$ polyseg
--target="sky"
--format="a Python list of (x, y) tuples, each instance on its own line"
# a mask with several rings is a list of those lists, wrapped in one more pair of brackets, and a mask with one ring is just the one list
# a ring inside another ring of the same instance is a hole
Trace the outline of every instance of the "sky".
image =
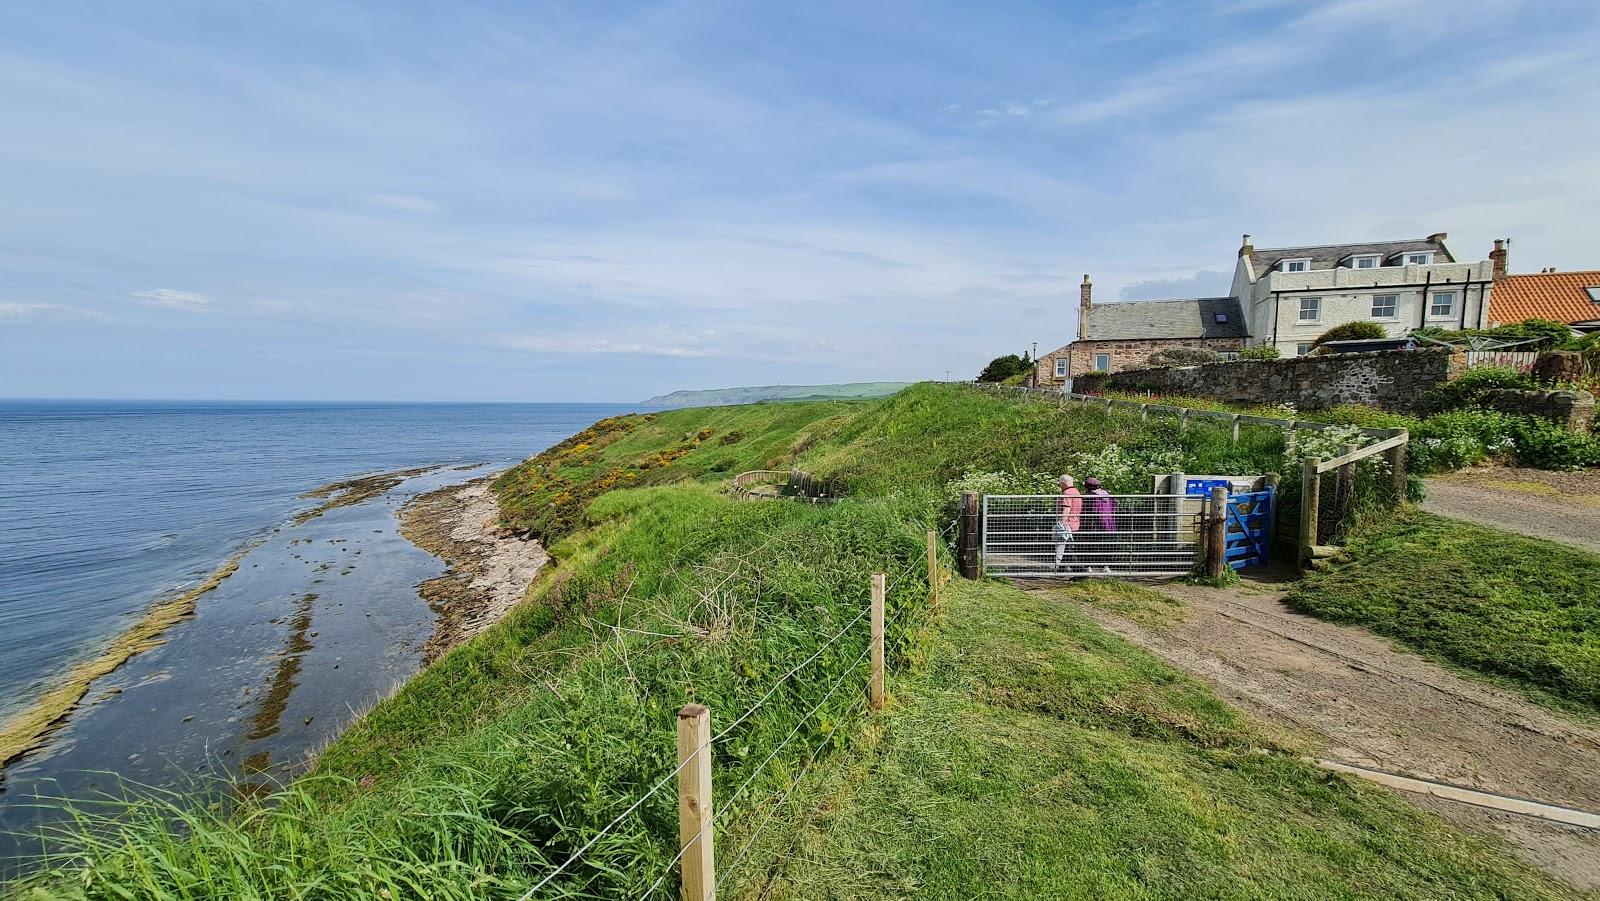
[(678, 388), (970, 377), (996, 354), (1058, 348), (1074, 335), (1080, 278), (1090, 273), (1097, 301), (1226, 294), (1242, 232), (1263, 247), (1449, 235), (1459, 253), (1484, 259), (1495, 237), (1512, 237), (1512, 270), (1600, 268), (1599, 4), (1558, 0), (1237, 0), (1213, 3), (608, 2), (118, 2), (0, 3), (0, 397), (553, 401), (633, 401)]

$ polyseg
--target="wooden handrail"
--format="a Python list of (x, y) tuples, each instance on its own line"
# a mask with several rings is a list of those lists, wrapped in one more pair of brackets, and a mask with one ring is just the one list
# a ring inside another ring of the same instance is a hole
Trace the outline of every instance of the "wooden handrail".
[(1395, 435), (1371, 445), (1359, 449), (1353, 452), (1329, 459), (1318, 463), (1315, 470), (1318, 475), (1335, 469), (1339, 467), (1383, 452), (1393, 448), (1407, 444), (1409, 440), (1409, 433), (1403, 429), (1398, 429), (1399, 434)]

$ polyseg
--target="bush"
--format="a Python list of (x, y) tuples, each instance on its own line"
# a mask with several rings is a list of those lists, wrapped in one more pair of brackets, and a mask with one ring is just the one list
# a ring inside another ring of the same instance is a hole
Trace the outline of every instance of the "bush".
[(1513, 367), (1493, 366), (1470, 369), (1459, 378), (1436, 386), (1429, 394), (1429, 401), (1436, 409), (1447, 410), (1469, 407), (1476, 404), (1486, 392), (1492, 389), (1532, 389), (1537, 387), (1535, 381), (1528, 375)]
[(1010, 354), (993, 359), (980, 373), (977, 378), (978, 382), (995, 383), (1001, 382), (1016, 375), (1025, 373), (1032, 367), (1032, 361), (1027, 355), (1019, 356), (1015, 354)]
[[(1421, 421), (1413, 417), (1359, 404), (1343, 404), (1329, 409), (1303, 414), (1298, 417), (1317, 422), (1339, 425), (1349, 425), (1364, 428), (1403, 428), (1414, 431), (1419, 427)], [(1297, 418), (1293, 414), (1287, 418)]]
[(1282, 354), (1275, 345), (1263, 344), (1244, 347), (1238, 353), (1238, 359), (1242, 361), (1254, 361), (1277, 360)]
[(1576, 432), (1550, 420), (1538, 417), (1520, 417), (1513, 427), (1513, 437), (1519, 462), (1536, 468), (1556, 470), (1570, 470), (1600, 465), (1600, 440), (1593, 435)]
[(1380, 339), (1388, 336), (1383, 326), (1374, 322), (1362, 320), (1342, 324), (1329, 329), (1314, 340), (1312, 344), (1314, 348), (1331, 341)]
[(1519, 418), (1492, 411), (1467, 409), (1438, 414), (1422, 421), (1412, 432), (1409, 454), (1413, 468), (1423, 472), (1442, 472), (1477, 464), (1491, 457), (1510, 454), (1516, 447), (1514, 436)]
[(1174, 347), (1163, 349), (1151, 355), (1145, 362), (1148, 367), (1177, 367), (1201, 365), (1220, 361), (1222, 357), (1211, 351), (1197, 348)]

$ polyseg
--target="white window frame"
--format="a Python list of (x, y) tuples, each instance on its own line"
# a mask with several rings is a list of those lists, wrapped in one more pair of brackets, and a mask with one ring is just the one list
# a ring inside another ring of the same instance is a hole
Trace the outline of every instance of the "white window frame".
[[(1357, 269), (1363, 269), (1380, 268), (1382, 264), (1382, 256), (1374, 253), (1369, 255), (1359, 255), (1352, 257), (1352, 268)], [(1362, 265), (1365, 261), (1369, 265)]]
[[(1398, 321), (1399, 294), (1373, 294), (1371, 298), (1370, 318), (1379, 321)], [(1379, 315), (1378, 310), (1378, 301), (1383, 298), (1388, 298), (1390, 311), (1387, 315)]]
[[(1109, 372), (1111, 363), (1111, 354), (1107, 353), (1096, 353), (1094, 356), (1095, 372)], [(1103, 366), (1101, 363), (1102, 359), (1105, 361)]]
[(1301, 342), (1296, 344), (1296, 356), (1301, 357), (1308, 356), (1312, 348), (1312, 342)]
[[(1301, 324), (1317, 324), (1321, 322), (1322, 300), (1321, 296), (1300, 297), (1297, 318), (1297, 322)], [(1314, 316), (1309, 319), (1306, 315), (1307, 309), (1306, 305), (1308, 301), (1315, 302)]]
[(1584, 290), (1589, 299), (1594, 302), (1600, 303), (1600, 286), (1586, 286)]
[[(1288, 258), (1280, 261), (1280, 271), (1287, 272), (1306, 272), (1311, 270), (1312, 258)], [(1298, 263), (1303, 263), (1304, 267), (1300, 269), (1292, 269), (1290, 265)]]
[(1054, 359), (1054, 373), (1056, 378), (1064, 378), (1067, 374), (1068, 360), (1064, 357)]
[[(1428, 298), (1428, 319), (1443, 320), (1453, 319), (1456, 313), (1455, 306), (1460, 297), (1460, 293), (1454, 290), (1430, 292)], [(1449, 305), (1443, 313), (1436, 312), (1437, 298), (1442, 295), (1448, 295), (1451, 299)]]
[(1433, 252), (1429, 251), (1423, 252), (1406, 252), (1404, 255), (1404, 263), (1408, 265), (1432, 265)]

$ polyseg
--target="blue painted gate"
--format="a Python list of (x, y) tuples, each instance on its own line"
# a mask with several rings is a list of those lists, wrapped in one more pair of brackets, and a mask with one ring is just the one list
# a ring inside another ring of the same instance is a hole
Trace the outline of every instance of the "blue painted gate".
[(1229, 495), (1226, 507), (1226, 545), (1225, 558), (1229, 566), (1236, 569), (1267, 564), (1274, 527), (1275, 490), (1269, 487), (1263, 490)]

